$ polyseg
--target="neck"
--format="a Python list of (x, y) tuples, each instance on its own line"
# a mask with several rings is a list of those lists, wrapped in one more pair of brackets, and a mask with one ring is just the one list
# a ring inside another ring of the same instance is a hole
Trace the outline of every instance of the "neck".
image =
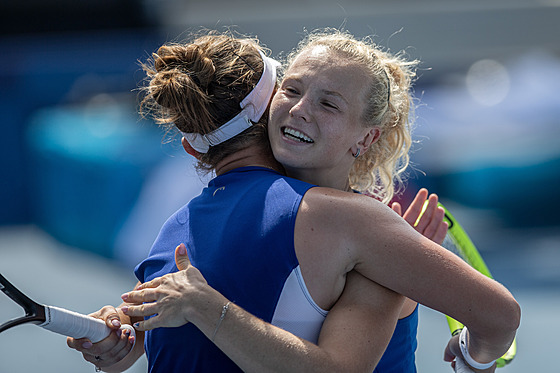
[(237, 168), (243, 167), (256, 166), (269, 168), (281, 173), (284, 173), (284, 169), (273, 157), (270, 150), (256, 145), (252, 145), (225, 158), (217, 164), (215, 169), (216, 175), (219, 175)]
[(292, 169), (286, 167), (286, 174), (290, 177), (304, 181), (308, 183), (317, 185), (322, 187), (326, 187), (345, 191), (349, 191), (351, 190), (349, 185), (348, 178), (349, 171), (341, 172), (337, 172), (336, 170), (300, 169), (296, 168)]

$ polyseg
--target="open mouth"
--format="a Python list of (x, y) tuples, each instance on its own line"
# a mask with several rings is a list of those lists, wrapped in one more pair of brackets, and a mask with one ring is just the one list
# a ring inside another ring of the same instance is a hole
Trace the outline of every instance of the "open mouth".
[(288, 138), (293, 140), (296, 141), (307, 143), (314, 143), (314, 141), (306, 135), (303, 133), (292, 128), (283, 127), (282, 130), (283, 135)]

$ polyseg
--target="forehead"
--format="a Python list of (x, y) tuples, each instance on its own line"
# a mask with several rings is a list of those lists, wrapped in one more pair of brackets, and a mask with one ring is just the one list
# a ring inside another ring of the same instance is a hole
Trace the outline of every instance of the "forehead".
[(285, 73), (285, 78), (294, 77), (303, 80), (307, 80), (311, 83), (324, 85), (326, 89), (341, 91), (340, 93), (355, 99), (356, 95), (363, 96), (369, 86), (370, 78), (366, 72), (365, 68), (356, 61), (347, 58), (339, 52), (334, 51), (324, 46), (314, 46), (303, 51), (296, 57), (288, 68)]
[(364, 71), (357, 62), (343, 56), (341, 52), (334, 51), (326, 46), (319, 45), (307, 48), (300, 52), (292, 62), (287, 70), (290, 71), (308, 67), (326, 69), (328, 68), (333, 69), (357, 69)]

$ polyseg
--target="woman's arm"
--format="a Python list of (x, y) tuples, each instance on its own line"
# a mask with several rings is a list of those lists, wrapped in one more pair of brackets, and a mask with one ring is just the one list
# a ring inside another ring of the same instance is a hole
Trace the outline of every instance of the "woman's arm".
[[(242, 369), (248, 372), (371, 372), (381, 357), (392, 335), (402, 302), (403, 297), (353, 272), (349, 274), (347, 284), (341, 297), (326, 317), (317, 345), (261, 320), (232, 303), (208, 285), (199, 271), (190, 264), (183, 244), (176, 249), (177, 266), (183, 270), (151, 281), (140, 286), (138, 290), (123, 295), (125, 301), (139, 303), (148, 302), (152, 303), (126, 307), (123, 311), (136, 317), (159, 314), (136, 325), (137, 330), (146, 330), (158, 327), (179, 326), (191, 321)], [(228, 307), (225, 313), (223, 307), (226, 303)]]
[[(351, 254), (339, 255), (337, 259), (344, 262), (350, 255), (351, 266), (367, 278), (429, 307), (455, 318), (469, 328), (469, 350), (474, 359), (483, 363), (496, 359), (506, 352), (513, 340), (520, 321), (520, 308), (511, 293), (499, 283), (479, 273), (455, 255), (418, 233), (386, 206), (368, 197), (319, 188), (314, 188), (304, 196), (304, 203), (308, 206), (305, 214), (297, 214), (303, 227), (299, 233), (308, 235), (308, 242), (322, 240), (322, 248), (328, 243), (343, 243)], [(368, 222), (374, 229), (363, 229), (364, 222)]]

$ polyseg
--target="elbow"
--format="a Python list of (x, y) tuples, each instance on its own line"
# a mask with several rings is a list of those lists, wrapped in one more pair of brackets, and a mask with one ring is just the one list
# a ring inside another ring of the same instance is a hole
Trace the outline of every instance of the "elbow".
[(498, 320), (494, 319), (493, 325), (494, 323), (495, 332), (503, 335), (507, 335), (511, 336), (512, 341), (516, 333), (516, 332), (520, 325), (521, 319), (521, 308), (519, 304), (511, 294), (503, 305), (500, 312), (502, 314)]
[(510, 308), (511, 308), (510, 314), (511, 314), (508, 327), (514, 332), (519, 328), (521, 320), (521, 308), (518, 302), (512, 297)]

